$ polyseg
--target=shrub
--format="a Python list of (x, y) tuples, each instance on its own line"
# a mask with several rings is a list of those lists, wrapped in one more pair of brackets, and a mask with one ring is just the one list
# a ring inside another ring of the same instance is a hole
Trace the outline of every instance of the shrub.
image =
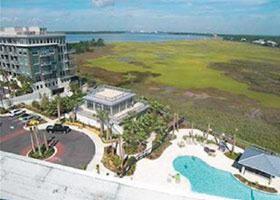
[(0, 114), (4, 114), (8, 112), (9, 111), (4, 108), (0, 108)]
[(41, 107), (39, 102), (34, 100), (34, 102), (33, 100), (31, 105), (33, 105), (31, 106), (39, 110), (41, 110)]
[(135, 157), (134, 156), (130, 156), (132, 157), (129, 157), (128, 161), (128, 165), (134, 165), (137, 161)]
[(117, 156), (113, 156), (113, 162), (116, 167), (120, 166), (122, 161), (121, 160), (119, 157), (120, 156), (115, 155)]

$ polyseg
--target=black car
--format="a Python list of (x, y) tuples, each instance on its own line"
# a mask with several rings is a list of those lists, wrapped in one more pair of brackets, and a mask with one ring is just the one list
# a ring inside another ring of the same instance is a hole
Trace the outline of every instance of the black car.
[(70, 132), (71, 130), (68, 126), (64, 126), (60, 124), (54, 124), (56, 125), (51, 125), (47, 126), (46, 131), (49, 133), (53, 133), (57, 132), (66, 133)]

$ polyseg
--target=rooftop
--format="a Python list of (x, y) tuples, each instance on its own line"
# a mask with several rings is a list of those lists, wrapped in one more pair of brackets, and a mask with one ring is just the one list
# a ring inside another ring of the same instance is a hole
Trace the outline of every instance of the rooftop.
[(81, 199), (116, 200), (120, 199), (124, 200), (129, 199), (140, 200), (145, 199), (150, 200), (154, 199), (165, 200), (173, 199), (182, 200), (196, 200), (181, 194), (169, 191), (161, 191), (160, 189), (151, 187), (147, 184), (138, 183), (134, 183), (128, 180), (98, 175), (85, 171), (55, 164), (48, 162), (33, 159), (13, 154), (0, 151), (0, 157), (1, 171), (0, 178), (1, 182), (0, 193), (0, 199), (39, 199), (43, 200), (62, 199)]
[(38, 26), (33, 26), (31, 27), (1, 27), (0, 30), (0, 36), (9, 37), (19, 37), (17, 38), (24, 37), (30, 37), (47, 36), (63, 36), (66, 34), (52, 34), (48, 33), (46, 28), (36, 27)]
[(84, 97), (84, 99), (93, 101), (94, 102), (103, 104), (107, 105), (111, 105), (110, 106), (118, 103), (129, 98), (131, 98), (135, 96), (135, 94), (133, 93), (131, 93), (131, 91), (126, 89), (115, 87), (103, 85), (91, 90), (89, 94), (88, 95)]
[(280, 177), (280, 157), (271, 153), (255, 147), (251, 147), (251, 148), (246, 149), (240, 158), (238, 162), (240, 164), (265, 173), (269, 175), (276, 176)]

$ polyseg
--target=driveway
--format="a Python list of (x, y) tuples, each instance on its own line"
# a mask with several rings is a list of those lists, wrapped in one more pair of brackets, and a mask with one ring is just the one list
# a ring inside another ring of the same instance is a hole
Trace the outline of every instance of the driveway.
[[(67, 166), (78, 168), (83, 168), (87, 166), (92, 159), (95, 154), (95, 146), (91, 139), (87, 135), (75, 130), (73, 130), (67, 134), (46, 134), (49, 141), (53, 140), (56, 142), (55, 146), (58, 150), (56, 155), (47, 161)], [(17, 154), (21, 155), (25, 155), (31, 148), (31, 144), (29, 132), (23, 129), (23, 124), (17, 118), (5, 117), (0, 117), (0, 150)], [(42, 142), (42, 130), (40, 130), (41, 140)]]

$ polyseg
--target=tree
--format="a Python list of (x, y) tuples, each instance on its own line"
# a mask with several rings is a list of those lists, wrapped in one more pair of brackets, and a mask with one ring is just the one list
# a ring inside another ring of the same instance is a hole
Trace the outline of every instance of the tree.
[(119, 150), (119, 156), (122, 162), (122, 166), (123, 164), (123, 153), (122, 140), (122, 136), (120, 133), (118, 142)]
[(40, 102), (40, 104), (43, 109), (47, 109), (48, 105), (50, 104), (49, 97), (45, 94), (44, 94)]
[[(105, 125), (109, 119), (109, 113), (106, 111), (102, 110), (98, 110), (96, 115), (93, 115), (98, 118), (100, 122), (100, 126), (101, 134), (102, 135), (104, 134), (104, 130), (105, 126), (104, 128)], [(106, 134), (106, 138), (108, 141), (108, 134)]]
[(6, 85), (4, 85), (8, 87), (8, 92), (10, 95), (11, 91), (10, 84), (10, 80), (9, 80), (7, 72), (3, 70), (1, 70), (1, 74), (3, 78)]
[(96, 43), (96, 46), (105, 46), (104, 41), (102, 38), (99, 38)]
[(31, 146), (34, 153), (36, 152), (36, 151), (34, 143), (33, 132), (32, 127), (30, 127), (30, 132)]
[(61, 116), (60, 107), (61, 101), (60, 103), (61, 99), (60, 96), (58, 96), (56, 97), (57, 109), (58, 121), (60, 121)]
[(15, 95), (15, 91), (21, 88), (19, 87), (16, 80), (11, 80), (10, 83), (10, 87), (12, 91), (13, 95), (14, 97)]
[(78, 84), (74, 84), (70, 83), (70, 89), (73, 94), (73, 95), (77, 96), (82, 94), (82, 90), (80, 88)]
[(33, 91), (31, 86), (33, 82), (34, 81), (30, 78), (22, 75), (19, 75), (17, 78), (18, 82), (19, 80), (21, 84), (21, 90), (20, 95), (25, 94), (32, 93)]

